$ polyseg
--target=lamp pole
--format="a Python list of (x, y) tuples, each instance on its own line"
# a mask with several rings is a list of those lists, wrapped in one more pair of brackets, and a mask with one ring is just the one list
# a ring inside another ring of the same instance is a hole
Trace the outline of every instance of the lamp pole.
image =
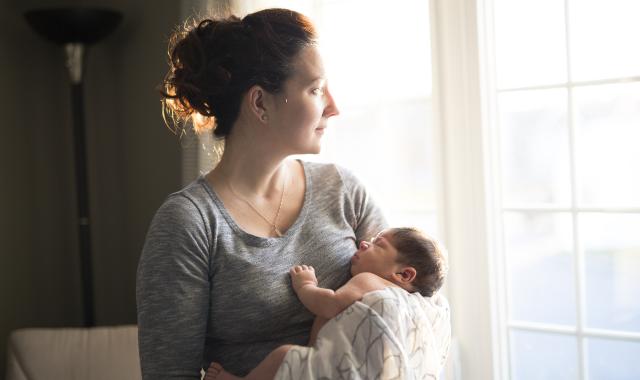
[(93, 274), (91, 246), (89, 200), (86, 155), (86, 137), (83, 86), (84, 67), (83, 62), (86, 57), (86, 47), (101, 40), (113, 31), (122, 19), (122, 14), (114, 10), (91, 8), (53, 8), (27, 11), (24, 16), (31, 27), (41, 36), (64, 47), (71, 88), (72, 121), (74, 145), (75, 179), (77, 198), (77, 214), (78, 232), (83, 303), (83, 324), (88, 327), (95, 326), (95, 311), (93, 285)]

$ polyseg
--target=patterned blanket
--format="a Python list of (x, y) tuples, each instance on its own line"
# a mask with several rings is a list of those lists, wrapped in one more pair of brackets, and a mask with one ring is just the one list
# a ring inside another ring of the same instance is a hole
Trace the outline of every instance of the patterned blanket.
[(326, 323), (319, 332), (316, 343), (313, 347), (296, 346), (288, 352), (275, 377), (279, 380), (290, 379), (353, 379), (437, 379), (445, 362), (449, 347), (451, 335), (449, 308), (446, 298), (439, 294), (426, 298), (417, 293), (410, 293), (398, 288), (389, 287), (382, 290), (367, 293), (363, 298)]

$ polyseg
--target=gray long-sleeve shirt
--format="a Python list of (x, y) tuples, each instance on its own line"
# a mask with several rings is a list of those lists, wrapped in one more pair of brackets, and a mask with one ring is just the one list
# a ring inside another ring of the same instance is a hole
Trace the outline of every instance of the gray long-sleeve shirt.
[(356, 241), (371, 237), (386, 226), (384, 218), (360, 182), (348, 171), (335, 165), (303, 162), (306, 184), (303, 206), (297, 219), (281, 238), (258, 237), (245, 232), (235, 223), (215, 193), (202, 176), (182, 190), (170, 195), (156, 213), (149, 229), (137, 271), (137, 302), (141, 366), (144, 379), (200, 379), (200, 368), (207, 368), (211, 361), (218, 361), (231, 373), (244, 376), (272, 350), (282, 344), (306, 344), (314, 316), (301, 304), (291, 287), (288, 273), (291, 266), (301, 264), (313, 265), (321, 287), (336, 289), (348, 280), (350, 259), (356, 249)]

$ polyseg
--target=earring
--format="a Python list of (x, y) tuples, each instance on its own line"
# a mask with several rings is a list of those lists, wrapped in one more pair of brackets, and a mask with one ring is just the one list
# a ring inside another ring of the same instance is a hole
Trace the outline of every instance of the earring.
[(261, 116), (261, 120), (263, 121), (267, 121), (268, 118), (266, 114), (264, 114)]
[(288, 98), (285, 98), (285, 103), (288, 103)]

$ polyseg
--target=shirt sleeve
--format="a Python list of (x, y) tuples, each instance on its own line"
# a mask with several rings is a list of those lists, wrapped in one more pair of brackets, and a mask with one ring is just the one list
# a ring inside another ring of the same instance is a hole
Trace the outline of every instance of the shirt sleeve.
[(351, 200), (354, 214), (354, 218), (353, 227), (357, 241), (368, 240), (383, 229), (388, 228), (388, 224), (384, 215), (361, 181), (347, 169), (342, 167), (338, 167), (339, 172), (345, 185), (348, 195)]
[(156, 213), (149, 228), (137, 270), (136, 291), (140, 361), (143, 379), (200, 379), (200, 372), (204, 349), (210, 300), (209, 283), (210, 285), (209, 268), (210, 260), (209, 227), (196, 205), (188, 198), (182, 195), (171, 195)]

